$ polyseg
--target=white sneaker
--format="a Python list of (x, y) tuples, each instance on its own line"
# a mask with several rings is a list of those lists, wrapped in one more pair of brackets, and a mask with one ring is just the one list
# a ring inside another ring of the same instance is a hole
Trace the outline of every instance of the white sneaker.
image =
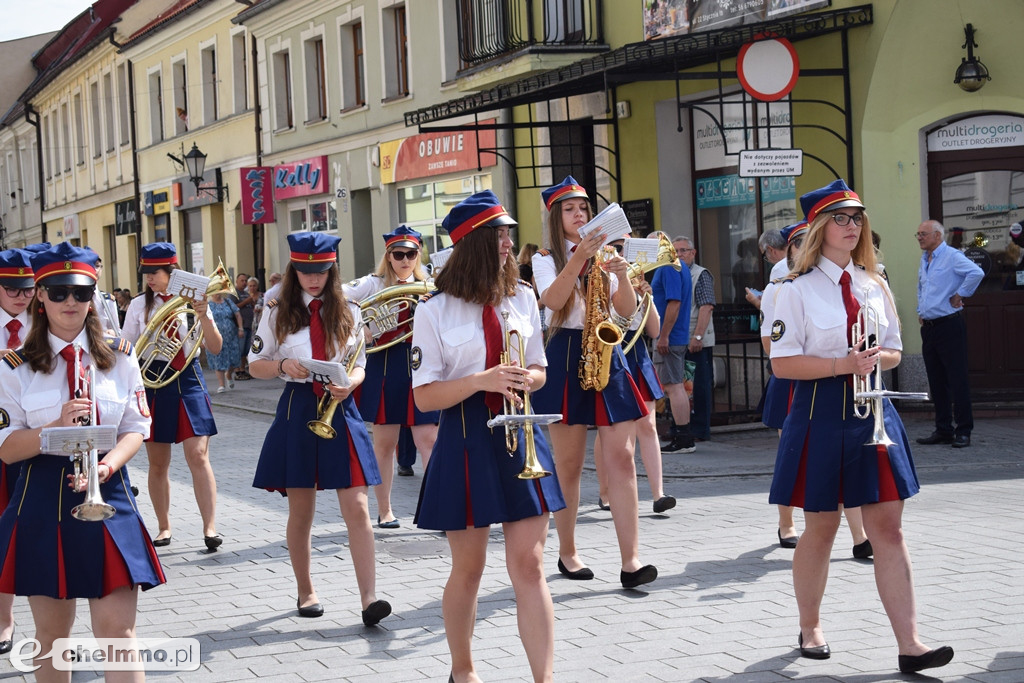
[(235, 387), (235, 383), (233, 379), (228, 381), (228, 388), (230, 389), (234, 389)]
[(226, 387), (222, 386), (219, 386), (216, 391), (217, 394), (223, 393), (227, 390)]

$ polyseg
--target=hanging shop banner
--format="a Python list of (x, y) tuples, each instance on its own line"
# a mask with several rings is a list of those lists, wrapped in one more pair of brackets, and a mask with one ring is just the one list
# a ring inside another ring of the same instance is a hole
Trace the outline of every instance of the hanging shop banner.
[(81, 237), (79, 226), (79, 214), (72, 214), (64, 217), (62, 234), (65, 239), (77, 239)]
[(698, 3), (691, 0), (640, 0), (642, 4), (645, 41), (660, 38), (772, 20), (789, 15), (830, 6), (830, 0), (702, 0)]
[(116, 202), (114, 206), (115, 210), (115, 234), (119, 236), (135, 234), (138, 230), (139, 226), (139, 220), (138, 211), (134, 200), (125, 200), (127, 201)]
[(322, 194), (328, 192), (328, 162), (326, 155), (275, 166), (273, 170), (273, 199), (277, 201), (297, 197)]
[(1024, 118), (1008, 115), (984, 115), (961, 120), (942, 127), (928, 134), (927, 139), (927, 148), (929, 152), (937, 152), (1006, 147), (1024, 146)]
[[(436, 133), (427, 133), (379, 144), (381, 180), (384, 184), (457, 172), (473, 171), (483, 167), (490, 167), (497, 164), (497, 156), (489, 151), (478, 154), (478, 150), (495, 149), (496, 135), (492, 128), (477, 131), (463, 131)], [(496, 119), (488, 119), (480, 124), (494, 124)]]
[(275, 214), (272, 190), (272, 179), (274, 171), (272, 167), (260, 166), (262, 167), (245, 167), (240, 169), (241, 200), (242, 222), (246, 224), (262, 224), (275, 222)]

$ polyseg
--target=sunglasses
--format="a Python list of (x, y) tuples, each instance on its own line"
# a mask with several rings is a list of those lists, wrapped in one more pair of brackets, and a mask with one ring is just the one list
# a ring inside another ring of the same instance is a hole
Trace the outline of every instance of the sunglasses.
[(70, 294), (76, 302), (83, 303), (91, 302), (95, 293), (95, 286), (55, 286), (49, 287), (42, 287), (47, 294), (50, 301), (54, 303), (60, 303), (65, 301)]
[(407, 251), (403, 251), (393, 250), (389, 252), (395, 259), (399, 261), (404, 260), (411, 260), (415, 259), (419, 257), (419, 250)]
[(617, 253), (622, 254), (623, 252), (624, 245), (622, 244), (610, 244), (609, 246), (615, 249)]
[(27, 298), (31, 298), (34, 292), (34, 288), (24, 288), (6, 287), (5, 285), (4, 289), (7, 295), (12, 298), (18, 298), (19, 296)]

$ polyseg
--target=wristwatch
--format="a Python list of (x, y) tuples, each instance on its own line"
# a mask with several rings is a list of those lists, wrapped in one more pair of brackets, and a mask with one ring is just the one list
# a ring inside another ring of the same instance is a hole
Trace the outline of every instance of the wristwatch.
[(698, 334), (699, 335), (695, 335), (695, 339), (698, 341), (702, 341), (703, 337), (702, 335)]

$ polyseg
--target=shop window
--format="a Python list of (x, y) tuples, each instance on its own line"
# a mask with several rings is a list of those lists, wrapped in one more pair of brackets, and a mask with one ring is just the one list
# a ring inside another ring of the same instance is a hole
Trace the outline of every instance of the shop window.
[(129, 143), (130, 139), (129, 110), (129, 102), (128, 81), (127, 64), (122, 64), (117, 67), (118, 95), (118, 121), (120, 132), (120, 144), (124, 145)]
[(201, 50), (200, 59), (202, 94), (203, 124), (207, 125), (217, 121), (219, 117), (218, 106), (218, 87), (216, 45), (211, 45)]
[(361, 20), (340, 27), (340, 36), (342, 71), (342, 83), (343, 111), (360, 108), (366, 105), (365, 62), (363, 24)]
[(318, 36), (304, 42), (305, 80), (306, 102), (306, 124), (322, 121), (328, 117), (327, 110), (327, 96), (325, 74), (324, 41), (322, 36)]
[(102, 94), (103, 124), (105, 136), (106, 152), (112, 152), (115, 148), (115, 107), (113, 89), (113, 75), (109, 72), (103, 75), (102, 84)]
[[(151, 142), (155, 143), (165, 139), (165, 134), (163, 116), (162, 76), (160, 70), (149, 74), (149, 88), (150, 122)], [(121, 95), (127, 99), (127, 93)]]
[(98, 158), (102, 155), (103, 147), (102, 136), (103, 128), (102, 124), (101, 101), (98, 82), (92, 82), (89, 88), (90, 93), (89, 97), (90, 101), (91, 117), (92, 144), (93, 158)]
[(275, 131), (282, 131), (294, 128), (292, 98), (292, 82), (290, 70), (290, 54), (286, 49), (273, 54), (274, 100), (275, 122)]
[(186, 63), (184, 59), (172, 63), (172, 84), (173, 104), (175, 116), (174, 121), (174, 134), (179, 135), (185, 133), (189, 128), (189, 103), (187, 85)]
[(336, 210), (332, 202), (323, 201), (319, 202), (312, 202), (289, 210), (289, 228), (290, 232), (314, 231), (337, 231), (337, 217)]
[(383, 10), (382, 15), (385, 67), (385, 101), (401, 98), (409, 95), (408, 48), (407, 19), (406, 7), (404, 4)]
[(451, 240), (440, 227), (442, 220), (457, 203), (476, 192), (492, 188), (492, 178), (490, 174), (481, 174), (454, 179), (413, 185), (401, 188), (398, 193), (399, 207), (399, 222), (408, 226), (422, 233), (425, 256), (451, 245)]
[(247, 98), (249, 78), (247, 67), (248, 60), (247, 43), (247, 35), (244, 30), (232, 34), (232, 54), (234, 110), (235, 114), (244, 112), (248, 107)]

